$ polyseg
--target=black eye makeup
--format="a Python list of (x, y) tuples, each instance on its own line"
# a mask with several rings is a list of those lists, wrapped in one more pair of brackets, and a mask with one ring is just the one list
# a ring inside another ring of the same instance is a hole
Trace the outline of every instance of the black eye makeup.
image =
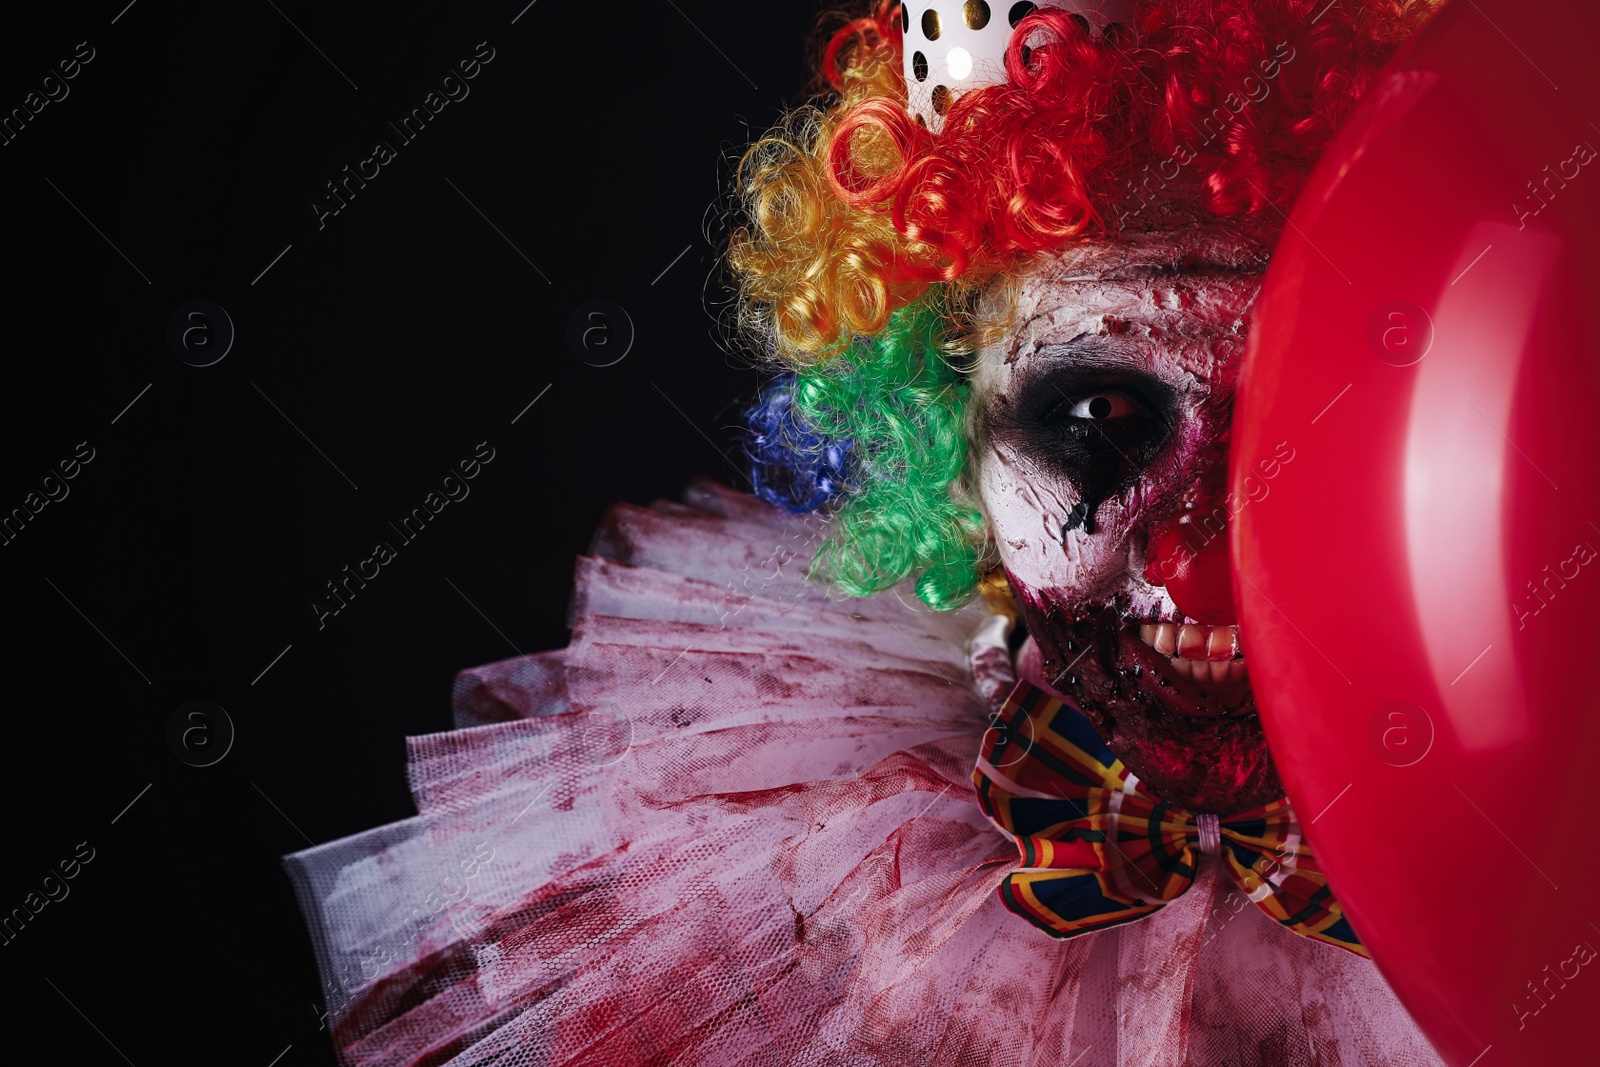
[(1037, 357), (1033, 368), (1020, 371), (1008, 392), (1009, 402), (991, 405), (987, 430), (1044, 470), (1067, 479), (1077, 488), (1086, 507), (1075, 518), (1093, 532), (1093, 511), (1102, 500), (1131, 486), (1172, 436), (1177, 422), (1176, 392), (1166, 382), (1138, 368), (1044, 352)]

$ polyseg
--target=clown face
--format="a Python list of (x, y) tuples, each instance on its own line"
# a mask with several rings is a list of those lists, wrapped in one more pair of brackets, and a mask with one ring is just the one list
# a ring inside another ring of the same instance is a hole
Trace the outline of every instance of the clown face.
[(1170, 222), (1159, 231), (1075, 248), (1046, 259), (1020, 282), (1003, 339), (983, 349), (972, 375), (977, 488), (1025, 625), (1042, 653), (1044, 681), (1080, 704), (1114, 753), (1164, 799), (1196, 810), (1228, 814), (1283, 795), (1250, 690), (1231, 598), (1225, 525), (1238, 506), (1226, 493), (1228, 434), (1233, 393), (1246, 343), (1249, 310), (1261, 285), (1268, 234), (1190, 218)]

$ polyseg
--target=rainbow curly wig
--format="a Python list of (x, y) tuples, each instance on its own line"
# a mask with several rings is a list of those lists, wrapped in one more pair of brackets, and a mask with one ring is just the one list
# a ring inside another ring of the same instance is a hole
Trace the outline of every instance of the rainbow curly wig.
[(1439, 0), (1148, 0), (1137, 7), (1137, 33), (1129, 43), (1090, 35), (1077, 18), (1052, 8), (1035, 9), (1018, 23), (1005, 59), (1006, 81), (956, 96), (937, 135), (907, 113), (900, 36), (916, 5), (880, 2), (865, 14), (840, 13), (820, 55), (821, 95), (791, 113), (744, 154), (735, 177), (744, 220), (731, 236), (726, 260), (737, 288), (736, 325), (781, 371), (748, 414), (747, 449), (758, 494), (793, 511), (831, 511), (834, 532), (813, 563), (813, 573), (851, 595), (869, 595), (915, 575), (918, 596), (935, 608), (954, 608), (969, 598), (991, 553), (966, 472), (969, 451), (963, 362), (979, 341), (978, 294), (998, 279), (1025, 273), (1032, 258), (1081, 242), (1111, 240), (1140, 225), (1148, 203), (1181, 201), (1220, 216), (1287, 212), (1317, 156), (1393, 52), (1438, 5)]

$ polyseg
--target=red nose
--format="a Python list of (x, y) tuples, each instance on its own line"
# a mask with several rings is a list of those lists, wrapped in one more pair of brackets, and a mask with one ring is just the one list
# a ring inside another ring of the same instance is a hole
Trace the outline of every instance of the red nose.
[(1215, 478), (1180, 516), (1164, 527), (1153, 531), (1147, 554), (1145, 577), (1151, 584), (1165, 587), (1180, 611), (1198, 622), (1210, 625), (1231, 625), (1238, 621), (1233, 601), (1231, 563), (1227, 532), (1228, 512), (1223, 503), (1221, 478)]

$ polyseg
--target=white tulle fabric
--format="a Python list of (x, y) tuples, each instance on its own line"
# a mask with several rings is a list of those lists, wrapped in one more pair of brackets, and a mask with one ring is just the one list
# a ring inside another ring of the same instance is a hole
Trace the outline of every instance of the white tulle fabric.
[(696, 483), (681, 504), (615, 508), (578, 567), (570, 648), (464, 671), (454, 699), (458, 730), (410, 740), (410, 775), (418, 816), (286, 857), (319, 956), (339, 1058), (348, 1065), (607, 1065), (1008, 1067), (1012, 1065), (1265, 1067), (1440, 1063), (1375, 971), (1365, 960), (1281, 930), (1226, 884), (1208, 858), (1196, 887), (1149, 920), (1061, 943), (1003, 909), (995, 887), (1016, 861), (1015, 847), (980, 814), (969, 780), (995, 688), (992, 625), (979, 607), (942, 615), (894, 593), (863, 601), (831, 599), (801, 577), (819, 530), (713, 483)]

